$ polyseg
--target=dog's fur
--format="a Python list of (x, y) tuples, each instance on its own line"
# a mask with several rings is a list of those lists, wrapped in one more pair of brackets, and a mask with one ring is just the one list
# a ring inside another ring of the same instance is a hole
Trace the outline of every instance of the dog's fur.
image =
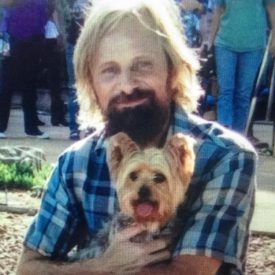
[[(107, 161), (111, 178), (115, 184), (117, 192), (120, 211), (111, 222), (105, 224), (103, 228), (84, 250), (78, 252), (71, 258), (76, 259), (80, 259), (96, 257), (102, 254), (109, 245), (117, 231), (119, 231), (133, 223), (139, 223), (143, 224), (147, 232), (141, 239), (137, 237), (135, 241), (142, 241), (154, 238), (168, 224), (175, 218), (177, 209), (184, 201), (186, 192), (188, 188), (194, 170), (195, 156), (193, 149), (194, 141), (191, 137), (181, 134), (177, 134), (171, 137), (165, 145), (163, 149), (152, 147), (141, 150), (137, 144), (124, 133), (119, 133), (110, 138), (107, 153)], [(168, 226), (168, 232), (172, 228)]]

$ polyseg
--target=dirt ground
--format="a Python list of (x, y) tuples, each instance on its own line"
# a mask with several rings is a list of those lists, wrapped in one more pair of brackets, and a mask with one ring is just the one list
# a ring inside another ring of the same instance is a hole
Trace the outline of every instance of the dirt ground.
[[(15, 274), (16, 265), (22, 248), (22, 241), (27, 228), (33, 219), (33, 217), (25, 214), (12, 214), (5, 212), (0, 212), (0, 275), (8, 275)], [(253, 235), (250, 241), (248, 255), (247, 275), (275, 275), (275, 236), (273, 237), (262, 235)], [(9, 204), (16, 205), (22, 205), (25, 207), (39, 207), (39, 200), (31, 197), (29, 192), (14, 192), (8, 194)], [(0, 203), (4, 200), (2, 195), (0, 202)]]

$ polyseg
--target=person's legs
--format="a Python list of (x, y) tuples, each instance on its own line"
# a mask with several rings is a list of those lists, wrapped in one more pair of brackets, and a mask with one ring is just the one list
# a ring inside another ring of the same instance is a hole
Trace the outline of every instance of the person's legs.
[(227, 127), (231, 128), (233, 120), (233, 96), (235, 88), (235, 78), (237, 62), (237, 57), (236, 53), (221, 47), (216, 47), (215, 50), (216, 63), (217, 77), (219, 89), (218, 101), (217, 108), (217, 114), (218, 122)]
[(1, 71), (2, 75), (0, 91), (0, 132), (3, 133), (5, 132), (8, 126), (8, 121), (9, 119), (13, 92), (18, 84), (20, 84), (22, 78), (20, 72), (19, 60), (20, 56), (20, 46), (17, 39), (10, 37), (9, 41), (10, 43), (10, 57), (4, 59), (2, 65)]
[(0, 71), (1, 75), (0, 88), (0, 132), (3, 139), (5, 137), (4, 133), (7, 129), (10, 112), (13, 88), (11, 85), (11, 61), (12, 61), (10, 57), (8, 58), (3, 59), (5, 60), (1, 60), (1, 66)]
[(57, 39), (45, 39), (45, 53), (44, 57), (46, 66), (48, 71), (48, 79), (51, 98), (51, 122), (53, 126), (63, 125), (64, 126), (69, 126), (65, 118), (65, 110), (64, 103), (62, 99), (61, 90), (61, 77), (60, 73), (61, 69), (61, 53), (57, 45)]
[(242, 133), (244, 132), (247, 120), (249, 109), (253, 88), (259, 67), (261, 63), (263, 55), (263, 50), (259, 50), (255, 51), (242, 53), (238, 53), (238, 68), (236, 80), (236, 88), (233, 101), (233, 121), (232, 128), (237, 131)]
[(24, 121), (25, 131), (27, 135), (35, 136), (43, 138), (48, 138), (48, 135), (44, 135), (39, 129), (37, 125), (37, 117), (36, 102), (37, 98), (36, 91), (37, 78), (39, 69), (39, 61), (41, 56), (40, 53), (42, 45), (42, 41), (40, 37), (35, 37), (27, 41), (21, 42), (20, 72), (22, 76), (22, 88), (21, 86), (22, 94), (22, 104), (24, 115)]
[(77, 115), (79, 108), (76, 98), (75, 79), (74, 74), (73, 59), (74, 45), (68, 43), (67, 47), (66, 48), (66, 56), (67, 70), (68, 78), (69, 98), (68, 107), (69, 115), (69, 119), (70, 137), (73, 139), (79, 139), (79, 131), (77, 121)]
[(30, 48), (33, 48), (33, 44), (29, 42), (20, 42), (20, 57), (18, 63), (19, 68), (20, 66), (20, 72), (22, 76), (22, 83), (21, 87), (22, 95), (22, 105), (24, 113), (25, 132), (28, 133), (35, 131), (37, 127), (35, 117), (36, 119), (36, 110), (35, 106), (36, 102), (36, 97), (35, 74), (35, 67), (36, 51), (32, 53)]

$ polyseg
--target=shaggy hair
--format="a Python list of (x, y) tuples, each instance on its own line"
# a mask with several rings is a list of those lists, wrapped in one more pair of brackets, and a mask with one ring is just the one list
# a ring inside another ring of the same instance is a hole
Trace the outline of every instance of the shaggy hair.
[(91, 8), (87, 10), (85, 23), (83, 27), (75, 48), (74, 57), (74, 64), (75, 70), (78, 101), (80, 105), (79, 118), (79, 122), (83, 128), (93, 126), (97, 123), (105, 119), (101, 113), (93, 87), (92, 65), (100, 42), (104, 35), (117, 27), (121, 21), (127, 17), (131, 17), (136, 20), (160, 39), (161, 44), (167, 57), (169, 72), (172, 75), (171, 88), (175, 93), (173, 101), (184, 108), (188, 112), (196, 111), (198, 102), (201, 92), (196, 75), (199, 68), (198, 60), (193, 50), (187, 47), (184, 36), (178, 7), (173, 0), (94, 0)]

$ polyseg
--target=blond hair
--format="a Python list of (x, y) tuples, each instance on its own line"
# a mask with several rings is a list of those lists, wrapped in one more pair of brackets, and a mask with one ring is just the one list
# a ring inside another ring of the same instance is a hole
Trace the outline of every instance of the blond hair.
[(125, 18), (130, 16), (137, 19), (143, 26), (150, 30), (159, 37), (162, 46), (168, 60), (172, 76), (171, 88), (175, 91), (174, 101), (188, 112), (196, 110), (201, 89), (200, 89), (196, 75), (199, 68), (199, 64), (194, 52), (186, 44), (180, 19), (179, 11), (173, 0), (99, 0), (93, 1), (93, 5), (87, 12), (85, 23), (75, 48), (74, 57), (74, 61), (76, 80), (76, 85), (78, 92), (78, 101), (80, 105), (79, 117), (79, 121), (83, 127), (89, 127), (89, 125), (102, 121), (103, 117), (99, 108), (95, 93), (93, 89), (93, 77), (91, 71), (92, 64), (100, 41), (107, 32), (114, 28)]

